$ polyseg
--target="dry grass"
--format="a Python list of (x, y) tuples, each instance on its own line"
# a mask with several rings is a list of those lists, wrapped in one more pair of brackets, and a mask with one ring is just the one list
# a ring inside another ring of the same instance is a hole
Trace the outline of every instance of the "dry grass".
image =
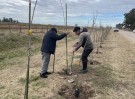
[[(118, 99), (134, 99), (135, 97), (135, 88), (134, 90), (135, 84), (135, 69), (134, 64), (135, 60), (135, 45), (130, 42), (124, 38), (124, 37), (119, 34), (115, 34), (112, 32), (106, 40), (104, 44), (102, 44), (102, 49), (101, 47), (99, 51), (103, 53), (101, 54), (96, 54), (94, 58), (94, 60), (102, 64), (89, 65), (89, 72), (86, 74), (79, 74), (79, 85), (84, 85), (89, 86), (93, 89), (95, 90), (95, 94), (94, 99), (113, 99), (111, 98)], [(29, 98), (32, 99), (64, 99), (64, 98), (57, 94), (62, 85), (72, 85), (67, 82), (67, 80), (71, 79), (71, 78), (76, 80), (76, 75), (70, 76), (66, 76), (65, 75), (66, 79), (61, 79), (57, 72), (61, 71), (62, 69), (66, 68), (65, 53), (65, 40), (61, 40), (63, 41), (58, 42), (56, 54), (56, 58), (55, 73), (51, 75), (46, 79), (43, 79), (39, 78), (39, 74), (41, 62), (41, 55), (39, 50), (39, 52), (34, 54), (31, 58), (30, 73), (30, 83)], [(23, 97), (24, 92), (25, 74), (26, 71), (27, 57), (25, 56), (22, 57), (15, 60), (18, 61), (22, 61), (19, 63), (10, 64), (11, 66), (7, 68), (0, 70), (1, 74), (0, 76), (1, 80), (0, 86), (1, 84), (0, 91), (1, 91), (0, 96), (1, 99), (22, 99)], [(75, 43), (76, 39), (71, 37), (68, 43), (69, 61), (69, 66), (70, 64), (72, 52), (72, 45)], [(82, 49), (80, 49), (75, 55), (74, 65), (74, 69), (78, 70), (78, 66), (79, 56), (81, 55)], [(49, 68), (49, 71), (52, 71), (52, 66), (53, 58), (52, 56), (51, 61)], [(97, 51), (95, 50), (92, 52), (94, 53)]]

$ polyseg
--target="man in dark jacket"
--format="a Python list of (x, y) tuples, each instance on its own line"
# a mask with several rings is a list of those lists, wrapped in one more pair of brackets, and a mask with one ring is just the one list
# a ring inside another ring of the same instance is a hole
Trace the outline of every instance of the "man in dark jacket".
[(80, 29), (82, 28), (79, 27), (75, 27), (73, 31), (73, 33), (74, 31), (76, 35), (79, 35), (79, 40), (74, 47), (75, 47), (73, 51), (73, 52), (77, 51), (80, 47), (83, 47), (84, 48), (81, 59), (82, 61), (83, 67), (81, 71), (81, 73), (85, 73), (89, 70), (87, 70), (87, 65), (88, 59), (87, 58), (92, 51), (93, 50), (93, 46), (92, 41), (90, 37), (90, 33), (88, 32), (87, 28)]
[(64, 33), (60, 35), (57, 34), (57, 30), (55, 28), (51, 28), (45, 35), (42, 42), (41, 53), (42, 51), (42, 60), (43, 62), (42, 63), (40, 75), (41, 78), (47, 78), (47, 75), (52, 73), (48, 72), (48, 67), (50, 60), (51, 53), (52, 54), (56, 53), (55, 52), (56, 46), (56, 41), (59, 40), (63, 39), (66, 35), (67, 36), (68, 33)]

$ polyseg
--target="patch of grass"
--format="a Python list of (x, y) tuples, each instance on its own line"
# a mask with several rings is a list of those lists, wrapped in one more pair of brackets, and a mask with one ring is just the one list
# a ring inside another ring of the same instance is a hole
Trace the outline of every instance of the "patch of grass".
[(81, 56), (79, 55), (75, 55), (74, 58), (79, 59), (80, 59)]
[(33, 49), (31, 49), (31, 54), (32, 56), (36, 54), (34, 53), (40, 52), (40, 47), (42, 46), (39, 45)]
[[(16, 57), (17, 57), (27, 56), (27, 52), (26, 48), (25, 51), (23, 50), (24, 48), (19, 48), (21, 49), (17, 49), (9, 51), (8, 51), (1, 53), (0, 54), (0, 62), (4, 61), (2, 60), (10, 59)], [(31, 48), (31, 55), (35, 54), (36, 52), (40, 51), (40, 47), (38, 46), (39, 47)]]
[(46, 87), (48, 85), (43, 81), (39, 81), (35, 82), (31, 85), (33, 86), (42, 87)]
[(21, 84), (25, 84), (26, 78), (20, 78), (19, 81)]
[[(27, 46), (28, 44), (28, 40), (29, 42), (28, 38), (29, 39), (27, 35), (23, 35), (19, 36), (21, 35), (9, 34), (11, 35), (7, 35), (0, 38), (0, 43), (1, 41), (0, 46), (0, 52), (3, 51), (7, 51), (15, 48)], [(39, 42), (41, 42), (41, 38), (36, 36), (32, 36), (31, 39), (31, 43), (33, 44)]]
[(135, 61), (132, 61), (131, 64), (133, 69), (131, 70), (134, 71), (135, 71), (135, 67), (134, 64), (135, 66)]
[(5, 89), (5, 86), (0, 86), (0, 90)]
[(92, 80), (94, 83), (95, 84), (97, 84), (95, 85), (103, 88), (108, 87), (109, 88), (113, 88), (115, 83), (113, 78), (112, 77), (112, 71), (114, 70), (112, 70), (110, 65), (106, 65), (108, 66), (101, 66), (97, 68), (92, 69), (92, 73), (93, 72), (95, 76)]
[[(14, 35), (8, 35), (0, 38), (1, 42), (0, 40), (1, 44), (0, 42), (0, 69), (4, 69), (5, 67), (9, 65), (9, 66), (15, 63), (17, 62), (11, 62), (8, 60), (14, 59), (12, 58), (27, 56), (28, 50), (27, 52), (28, 47), (27, 49), (28, 43), (28, 39), (27, 35), (23, 35), (21, 36), (13, 34)], [(32, 36), (31, 40), (32, 42), (31, 55), (34, 55), (35, 53), (40, 51), (41, 43), (41, 37), (36, 36)]]
[(125, 50), (128, 51), (133, 51), (131, 49), (127, 49), (129, 50)]
[(14, 95), (8, 95), (3, 98), (4, 99), (20, 99), (20, 98)]
[(18, 59), (18, 57), (11, 59), (5, 59), (5, 60), (0, 62), (0, 70), (5, 69), (7, 67), (17, 64), (21, 64), (22, 62), (22, 60)]
[[(39, 80), (39, 76), (36, 76), (32, 75), (31, 77), (30, 75), (29, 83), (34, 82), (38, 80)], [(20, 78), (19, 81), (21, 84), (25, 84), (26, 80), (26, 78)]]
[(14, 91), (13, 94), (16, 95), (20, 96), (22, 94), (22, 90), (20, 89), (18, 89)]
[(97, 86), (98, 86), (102, 88), (114, 88), (115, 87), (115, 83), (113, 79), (112, 78), (108, 79), (102, 79), (98, 78), (97, 80), (95, 77), (94, 82)]
[(39, 78), (41, 77), (37, 76), (32, 75), (30, 78), (30, 82), (34, 82), (38, 80), (39, 80)]
[(132, 64), (135, 64), (135, 61), (133, 61)]
[(16, 57), (23, 56), (27, 54), (26, 52), (19, 50), (10, 50), (12, 51), (8, 51), (1, 53), (0, 54), (0, 62), (5, 61), (3, 60), (10, 59)]
[(4, 36), (4, 33), (0, 33), (0, 36)]
[(39, 96), (31, 96), (31, 99), (41, 99), (41, 97)]
[(54, 98), (58, 99), (65, 99), (65, 98), (59, 95)]
[(109, 78), (112, 74), (112, 68), (111, 70), (110, 66), (104, 67), (106, 66), (100, 66), (100, 67), (96, 69), (95, 74), (97, 76), (104, 78)]

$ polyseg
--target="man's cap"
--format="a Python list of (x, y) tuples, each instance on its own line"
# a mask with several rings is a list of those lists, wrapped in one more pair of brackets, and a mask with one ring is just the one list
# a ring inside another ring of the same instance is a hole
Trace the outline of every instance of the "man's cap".
[(74, 27), (73, 32), (75, 32), (80, 31), (80, 27)]
[(57, 33), (57, 29), (56, 28), (52, 28), (49, 30), (53, 31)]

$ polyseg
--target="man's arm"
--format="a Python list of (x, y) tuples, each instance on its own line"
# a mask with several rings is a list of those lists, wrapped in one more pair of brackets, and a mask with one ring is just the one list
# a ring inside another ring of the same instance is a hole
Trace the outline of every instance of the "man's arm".
[(61, 40), (62, 39), (66, 36), (68, 35), (65, 33), (64, 33), (60, 35), (56, 34), (57, 33), (52, 33), (51, 38), (55, 39), (56, 40)]
[(82, 45), (84, 38), (84, 36), (80, 34), (79, 37), (79, 43), (78, 41), (76, 48), (75, 46), (75, 51), (77, 51)]

